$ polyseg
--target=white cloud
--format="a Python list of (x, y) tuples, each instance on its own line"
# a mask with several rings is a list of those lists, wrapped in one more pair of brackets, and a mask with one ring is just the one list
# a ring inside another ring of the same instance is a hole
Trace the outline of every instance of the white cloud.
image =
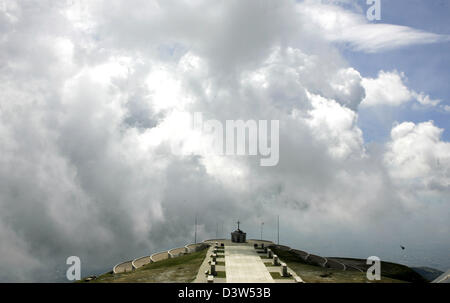
[(397, 71), (389, 72), (380, 71), (378, 78), (374, 79), (368, 78), (363, 78), (362, 84), (366, 91), (366, 98), (362, 101), (362, 106), (371, 106), (383, 104), (394, 106), (398, 106), (411, 100), (412, 94), (403, 82), (405, 75), (402, 73), (398, 73)]
[(329, 150), (330, 155), (339, 159), (344, 159), (352, 155), (359, 157), (364, 156), (364, 149), (363, 145), (362, 132), (357, 126), (357, 114), (351, 110), (341, 106), (333, 100), (328, 100), (320, 96), (308, 94), (308, 97), (311, 101), (313, 109), (309, 111), (310, 119), (307, 119), (307, 123), (311, 128), (314, 135), (320, 140), (324, 141)]
[[(366, 251), (351, 244), (356, 242), (370, 246), (373, 226), (384, 226), (376, 234), (385, 248), (398, 240), (391, 233), (400, 219), (408, 223), (398, 229), (397, 237), (407, 237), (415, 231), (444, 244), (448, 243), (446, 204), (411, 215), (411, 205), (425, 205), (414, 189), (391, 179), (447, 173), (420, 160), (410, 172), (400, 159), (408, 132), (395, 141), (387, 155), (366, 148), (359, 128), (357, 108), (364, 98), (375, 105), (382, 97), (392, 104), (402, 104), (410, 92), (399, 73), (380, 73), (379, 79), (363, 79), (358, 71), (350, 67), (335, 48), (327, 42), (328, 37), (296, 9), (308, 10), (308, 2), (300, 5), (290, 1), (230, 1), (214, 4), (209, 1), (183, 1), (175, 5), (168, 1), (111, 2), (98, 0), (82, 2), (76, 7), (46, 2), (25, 5), (15, 1), (6, 18), (0, 18), (0, 25), (8, 32), (0, 40), (0, 59), (6, 62), (0, 71), (0, 134), (2, 139), (0, 165), (0, 281), (44, 281), (64, 279), (67, 255), (81, 256), (84, 275), (109, 270), (117, 262), (192, 241), (192, 221), (196, 213), (201, 217), (198, 238), (214, 237), (217, 218), (224, 223), (224, 233), (232, 229), (231, 223), (238, 217), (245, 218), (245, 228), (251, 235), (258, 231), (256, 227), (263, 217), (269, 223), (276, 213), (281, 214), (287, 244), (325, 254), (346, 254), (351, 246), (354, 254), (366, 256)], [(170, 143), (183, 133), (177, 131), (180, 123), (173, 114), (177, 110), (204, 112), (206, 119), (280, 119), (280, 164), (272, 169), (261, 168), (254, 157), (177, 157), (170, 152)], [(417, 223), (430, 214), (435, 215), (440, 232)], [(444, 154), (449, 143), (428, 139), (438, 149)], [(442, 198), (446, 193), (442, 183), (435, 195)], [(391, 166), (399, 169), (400, 175), (390, 174)], [(421, 238), (413, 236), (411, 242), (422, 244)], [(434, 103), (421, 94), (422, 103)], [(435, 138), (436, 132), (432, 130), (425, 138)], [(333, 250), (322, 243), (337, 243)]]
[(306, 26), (319, 30), (321, 34), (328, 40), (332, 42), (348, 44), (353, 50), (358, 51), (373, 53), (390, 50), (411, 45), (435, 43), (445, 41), (449, 41), (449, 36), (436, 34), (423, 31), (404, 26), (389, 24), (379, 24), (369, 23), (365, 16), (364, 12), (352, 12), (336, 5), (321, 4), (320, 1), (312, 0), (308, 0), (299, 4), (299, 13), (311, 23)]
[(387, 151), (384, 160), (393, 178), (411, 182), (415, 185), (426, 186), (431, 189), (434, 187), (450, 189), (450, 143), (441, 140), (443, 129), (436, 127), (432, 121), (423, 123), (417, 124), (410, 122), (406, 122), (398, 125), (393, 128), (391, 134), (391, 142), (389, 142)]
[(420, 93), (412, 92), (413, 97), (422, 105), (425, 106), (436, 106), (440, 104), (441, 102), (441, 100), (431, 99), (431, 97), (427, 95), (426, 95), (422, 92)]
[(414, 100), (418, 102), (419, 105), (426, 107), (433, 107), (438, 106), (441, 102), (441, 100), (436, 100), (422, 92), (418, 93), (408, 88), (405, 83), (407, 80), (404, 74), (394, 70), (390, 72), (380, 71), (377, 78), (363, 78), (361, 84), (365, 88), (366, 96), (360, 106), (367, 107), (382, 105), (395, 106), (399, 106)]

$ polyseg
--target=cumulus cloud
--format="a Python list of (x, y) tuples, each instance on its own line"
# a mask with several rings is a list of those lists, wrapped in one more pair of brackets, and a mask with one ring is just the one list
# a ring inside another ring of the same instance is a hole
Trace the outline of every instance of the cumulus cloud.
[(388, 149), (385, 155), (385, 161), (390, 170), (390, 174), (397, 180), (407, 180), (416, 183), (420, 186), (425, 186), (430, 189), (434, 187), (442, 188), (448, 190), (450, 185), (450, 143), (441, 140), (441, 136), (444, 130), (437, 127), (436, 127), (432, 121), (416, 124), (409, 122), (405, 122), (398, 125), (393, 128), (391, 134), (391, 142), (387, 144)]
[[(366, 147), (358, 123), (358, 107), (362, 102), (377, 103), (378, 99), (393, 97), (382, 93), (391, 89), (396, 99), (392, 103), (401, 103), (410, 90), (396, 91), (403, 84), (401, 74), (380, 74), (379, 79), (364, 79), (358, 71), (348, 65), (324, 33), (311, 26), (304, 11), (316, 7), (308, 2), (298, 4), (292, 1), (231, 1), (213, 4), (209, 1), (128, 1), (94, 1), (42, 2), (30, 4), (6, 0), (1, 10), (0, 69), (0, 154), (0, 281), (48, 281), (65, 279), (66, 257), (76, 255), (81, 258), (83, 275), (108, 270), (117, 262), (192, 242), (194, 216), (199, 216), (198, 238), (215, 236), (217, 220), (229, 232), (237, 218), (245, 219), (242, 226), (251, 234), (257, 234), (260, 220), (270, 223), (277, 212), (282, 216), (283, 236), (287, 244), (325, 254), (347, 254), (352, 246), (354, 255), (363, 256), (376, 246), (367, 237), (367, 233), (375, 234), (385, 246), (393, 245), (402, 236), (409, 237), (412, 243), (421, 242), (408, 235), (417, 230), (425, 236), (433, 232), (421, 224), (422, 214), (440, 216), (444, 203), (414, 215), (409, 211), (426, 202), (423, 196), (407, 194), (403, 184), (394, 180), (424, 178), (427, 184), (437, 184), (434, 195), (441, 198), (446, 192), (445, 178), (431, 177), (434, 171), (446, 176), (444, 155), (448, 144), (439, 140), (434, 125), (423, 136), (420, 125), (393, 138), (387, 150)], [(224, 121), (228, 119), (280, 120), (280, 162), (275, 168), (260, 167), (258, 159), (251, 157), (205, 155), (177, 156), (170, 151), (171, 142), (184, 138), (177, 115), (178, 111), (201, 112), (208, 118)], [(401, 145), (414, 146), (414, 140), (438, 145), (440, 166), (424, 167), (433, 163), (421, 159), (413, 172), (408, 173)], [(438, 219), (440, 230), (433, 233), (433, 241), (448, 244), (448, 222)], [(401, 218), (409, 222), (392, 237), (391, 230)], [(386, 250), (374, 252), (393, 258)], [(423, 103), (432, 102), (423, 95)], [(323, 243), (336, 243), (332, 248)]]
[(382, 104), (385, 104), (393, 106), (397, 106), (402, 104), (411, 100), (412, 96), (409, 90), (403, 82), (405, 75), (396, 71), (392, 72), (388, 72), (380, 71), (378, 78), (374, 79), (367, 78), (363, 80), (363, 85), (366, 90), (366, 97), (362, 104), (365, 106), (370, 106)]
[(399, 106), (414, 100), (420, 105), (428, 107), (434, 107), (440, 104), (442, 100), (436, 100), (422, 92), (418, 93), (408, 88), (405, 83), (407, 81), (405, 74), (395, 70), (390, 72), (380, 71), (377, 78), (363, 78), (361, 82), (363, 87), (365, 88), (366, 96), (360, 106), (367, 107), (383, 105), (392, 106)]

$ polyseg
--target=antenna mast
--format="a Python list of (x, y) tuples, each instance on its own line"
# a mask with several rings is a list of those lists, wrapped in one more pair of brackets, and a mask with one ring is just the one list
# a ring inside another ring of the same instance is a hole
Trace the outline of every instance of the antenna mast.
[(260, 229), (261, 233), (261, 240), (263, 240), (263, 230), (264, 222), (261, 222), (261, 231)]
[(195, 229), (194, 242), (196, 245), (197, 241), (197, 215), (195, 215)]
[(277, 221), (277, 243), (279, 246), (279, 216), (278, 214)]

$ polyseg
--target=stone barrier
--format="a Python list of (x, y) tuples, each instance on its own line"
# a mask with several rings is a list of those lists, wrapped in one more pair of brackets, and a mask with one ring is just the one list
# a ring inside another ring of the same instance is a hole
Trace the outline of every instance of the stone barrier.
[(128, 261), (120, 263), (113, 267), (113, 274), (123, 273), (128, 272), (130, 272), (134, 270), (132, 263), (132, 261)]
[(189, 244), (183, 247), (172, 249), (168, 251), (161, 252), (153, 254), (150, 256), (146, 256), (138, 258), (133, 260), (120, 263), (113, 267), (112, 273), (115, 274), (129, 272), (148, 264), (164, 260), (169, 258), (173, 258), (187, 253), (191, 253), (199, 251), (205, 249), (209, 247), (209, 243), (199, 243), (195, 244)]
[(162, 252), (156, 253), (150, 256), (151, 261), (153, 262), (157, 262), (163, 260), (168, 259), (169, 257), (168, 251), (166, 251)]
[(310, 254), (307, 259), (307, 260), (310, 264), (319, 266), (324, 267), (327, 260), (324, 258), (323, 257), (311, 254)]
[[(275, 248), (286, 251), (289, 251), (300, 257), (300, 258), (308, 264), (314, 265), (317, 266), (325, 267), (327, 263), (327, 259), (323, 257), (311, 254), (309, 254), (306, 252), (300, 250), (292, 249), (290, 247), (282, 245), (274, 245)], [(333, 262), (331, 266), (338, 266)], [(340, 269), (341, 269), (345, 268), (343, 266), (339, 266)]]
[(210, 244), (206, 243), (203, 242), (203, 243), (190, 244), (185, 246), (188, 250), (189, 253), (196, 252), (204, 249), (208, 247), (209, 247)]
[(309, 253), (299, 250), (293, 249), (291, 251), (296, 255), (303, 259), (305, 262), (307, 258), (309, 254)]
[(152, 263), (150, 256), (145, 256), (133, 260), (132, 263), (133, 268), (135, 268), (136, 269), (146, 265)]
[(325, 267), (335, 269), (342, 270), (346, 270), (346, 268), (345, 264), (339, 262), (335, 260), (333, 260), (329, 258), (327, 258), (327, 264), (326, 262)]
[(284, 251), (290, 251), (291, 249), (290, 247), (282, 245), (276, 245), (277, 248)]
[(168, 251), (169, 257), (170, 258), (174, 258), (185, 254), (186, 249), (185, 247), (181, 247), (179, 248), (175, 248)]

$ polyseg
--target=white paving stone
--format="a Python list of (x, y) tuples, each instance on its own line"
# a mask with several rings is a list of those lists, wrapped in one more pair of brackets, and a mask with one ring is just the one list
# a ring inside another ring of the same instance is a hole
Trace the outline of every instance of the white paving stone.
[(225, 265), (227, 283), (273, 283), (275, 282), (258, 254), (252, 246), (244, 245), (242, 246), (226, 246), (225, 253)]

